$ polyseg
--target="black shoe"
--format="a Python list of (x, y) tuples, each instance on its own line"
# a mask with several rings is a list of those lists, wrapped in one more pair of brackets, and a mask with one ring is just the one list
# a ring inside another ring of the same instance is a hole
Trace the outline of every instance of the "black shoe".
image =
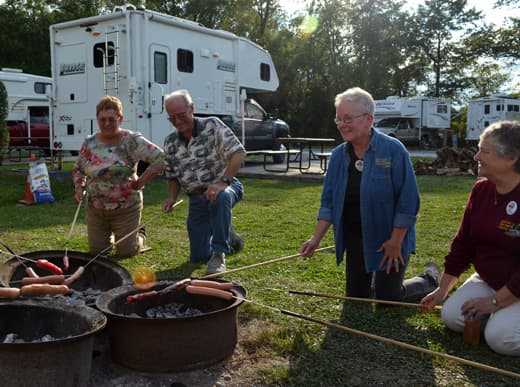
[(229, 240), (230, 250), (231, 248), (229, 255), (234, 254), (239, 252), (243, 249), (244, 245), (244, 243), (240, 235), (235, 231), (233, 226), (231, 224), (229, 232)]
[(431, 278), (433, 281), (436, 287), (439, 286), (440, 276), (441, 278), (441, 272), (439, 267), (436, 263), (432, 262), (428, 262), (425, 267), (424, 275)]

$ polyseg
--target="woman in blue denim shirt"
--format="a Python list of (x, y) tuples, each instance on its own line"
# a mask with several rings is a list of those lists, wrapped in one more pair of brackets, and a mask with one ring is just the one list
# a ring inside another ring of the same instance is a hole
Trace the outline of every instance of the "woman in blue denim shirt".
[(337, 265), (341, 264), (346, 250), (346, 292), (348, 296), (369, 298), (374, 290), (376, 299), (417, 301), (437, 287), (439, 268), (433, 263), (427, 264), (425, 273), (418, 277), (404, 281), (405, 270), (411, 253), (415, 253), (415, 224), (420, 202), (418, 189), (412, 164), (407, 150), (398, 140), (379, 132), (372, 127), (375, 107), (373, 97), (362, 88), (351, 88), (336, 96), (335, 102), (336, 112), (335, 122), (345, 142), (333, 150), (323, 188), (317, 226), (312, 237), (302, 245), (301, 252), (303, 256), (311, 257), (332, 223), (334, 228)]

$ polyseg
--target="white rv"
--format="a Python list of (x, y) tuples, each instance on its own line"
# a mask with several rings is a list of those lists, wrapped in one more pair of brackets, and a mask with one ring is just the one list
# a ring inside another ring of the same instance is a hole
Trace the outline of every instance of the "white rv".
[(438, 98), (430, 98), (422, 96), (413, 97), (408, 99), (391, 96), (383, 100), (375, 100), (375, 127), (382, 132), (395, 137), (405, 143), (416, 143), (425, 148), (434, 148), (440, 146), (444, 135), (444, 130), (450, 129), (451, 104), (449, 100)]
[[(279, 81), (271, 56), (266, 50), (249, 40), (226, 31), (210, 29), (194, 22), (131, 6), (124, 6), (106, 14), (55, 24), (50, 27), (51, 60), (53, 82), (53, 147), (57, 150), (78, 150), (86, 136), (98, 131), (94, 106), (105, 95), (114, 95), (122, 100), (124, 112), (123, 128), (140, 132), (153, 142), (161, 146), (165, 137), (172, 129), (163, 107), (163, 95), (178, 89), (188, 89), (193, 97), (196, 116), (217, 115), (235, 130), (238, 137), (245, 139), (246, 150), (280, 147), (274, 137), (286, 137), (289, 131), (287, 124), (266, 113), (260, 105), (245, 97), (250, 94), (276, 91)], [(238, 122), (238, 117), (244, 117), (244, 124)]]
[(520, 120), (520, 99), (509, 98), (504, 95), (491, 95), (469, 101), (468, 105), (466, 133), (466, 140), (471, 141), (478, 141), (480, 135), (486, 127), (495, 122), (502, 120)]
[(8, 105), (7, 126), (9, 131), (10, 139), (9, 148), (26, 147), (37, 147), (48, 150), (50, 146), (49, 139), (49, 102), (46, 93), (47, 87), (51, 86), (52, 79), (48, 77), (25, 73), (21, 69), (3, 68), (0, 72), (0, 78), (6, 89), (7, 93)]

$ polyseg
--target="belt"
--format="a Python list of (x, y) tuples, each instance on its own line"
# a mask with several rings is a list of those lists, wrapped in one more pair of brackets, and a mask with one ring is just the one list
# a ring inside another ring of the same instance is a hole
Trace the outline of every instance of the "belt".
[(201, 188), (188, 192), (185, 193), (190, 197), (194, 196), (201, 195), (205, 192), (207, 188)]

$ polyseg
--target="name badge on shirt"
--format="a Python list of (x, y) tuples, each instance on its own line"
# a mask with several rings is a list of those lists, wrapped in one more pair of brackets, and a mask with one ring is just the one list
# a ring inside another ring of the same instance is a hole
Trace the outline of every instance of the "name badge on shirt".
[(507, 204), (506, 208), (506, 212), (508, 215), (512, 215), (515, 214), (518, 208), (518, 204), (514, 201), (511, 201)]

